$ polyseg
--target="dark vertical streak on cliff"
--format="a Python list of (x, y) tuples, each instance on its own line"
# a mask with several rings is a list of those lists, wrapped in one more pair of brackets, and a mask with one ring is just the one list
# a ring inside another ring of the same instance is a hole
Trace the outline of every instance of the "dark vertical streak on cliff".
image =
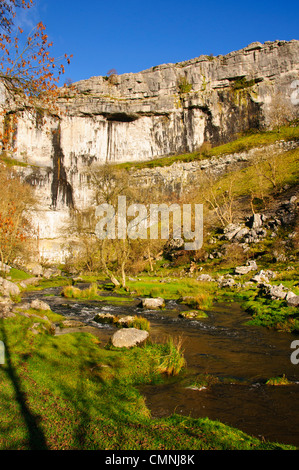
[(111, 151), (112, 131), (112, 127), (113, 123), (111, 121), (107, 121), (107, 149), (106, 158), (106, 162), (109, 162), (111, 159)]
[(54, 130), (52, 134), (53, 156), (53, 177), (51, 189), (52, 201), (52, 209), (56, 209), (57, 205), (58, 195), (61, 194), (62, 202), (70, 208), (74, 208), (73, 191), (72, 186), (67, 180), (67, 176), (63, 161), (64, 161), (64, 155), (61, 146), (61, 140), (60, 125), (58, 128)]

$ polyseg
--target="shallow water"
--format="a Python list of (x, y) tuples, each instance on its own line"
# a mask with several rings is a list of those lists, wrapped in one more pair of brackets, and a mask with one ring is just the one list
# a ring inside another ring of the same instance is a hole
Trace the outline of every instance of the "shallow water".
[[(184, 320), (178, 317), (179, 310), (187, 309), (174, 301), (167, 302), (165, 309), (160, 311), (144, 310), (138, 306), (138, 300), (134, 303), (128, 304), (118, 303), (82, 302), (67, 300), (57, 296), (59, 289), (49, 289), (42, 292), (33, 292), (25, 295), (30, 298), (38, 297), (48, 302), (54, 312), (85, 322), (91, 332), (97, 335), (105, 345), (115, 330), (111, 325), (100, 325), (92, 320), (99, 311), (122, 315), (134, 314), (146, 317), (151, 322), (151, 339), (160, 342), (169, 336), (182, 339), (184, 354), (188, 368), (182, 379), (173, 379), (162, 385), (142, 387), (142, 391), (153, 417), (168, 416), (175, 412), (179, 414), (195, 417), (207, 417), (235, 427), (259, 438), (299, 446), (299, 366), (291, 363), (290, 356), (293, 351), (290, 346), (294, 339), (299, 339), (295, 335), (270, 331), (265, 328), (245, 325), (250, 318), (237, 304), (217, 304), (208, 314), (208, 318), (197, 321)], [(201, 390), (193, 390), (186, 388), (186, 382), (191, 383), (196, 376), (205, 373), (218, 377), (222, 382)], [(266, 380), (284, 374), (293, 383), (288, 386), (271, 386), (265, 385)], [(55, 295), (52, 297), (45, 297), (45, 293)]]

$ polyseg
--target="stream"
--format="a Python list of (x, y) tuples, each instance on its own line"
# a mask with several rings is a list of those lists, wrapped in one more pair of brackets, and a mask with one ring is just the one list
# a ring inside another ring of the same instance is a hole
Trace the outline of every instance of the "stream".
[[(79, 320), (86, 324), (86, 330), (96, 335), (105, 346), (116, 329), (112, 326), (99, 324), (93, 321), (96, 314), (102, 312), (118, 315), (139, 315), (147, 318), (151, 325), (150, 335), (153, 341), (161, 342), (171, 335), (174, 339), (182, 338), (183, 343), (182, 347), (187, 364), (187, 371), (179, 378), (171, 378), (161, 385), (142, 386), (141, 391), (153, 417), (165, 417), (175, 413), (196, 418), (206, 417), (234, 427), (261, 439), (299, 446), (299, 365), (293, 365), (290, 359), (292, 351), (291, 344), (298, 336), (291, 334), (271, 331), (263, 327), (246, 325), (250, 316), (235, 303), (215, 304), (213, 308), (207, 312), (208, 318), (194, 321), (178, 317), (179, 311), (189, 309), (172, 300), (167, 301), (165, 309), (156, 311), (142, 309), (138, 301), (126, 304), (110, 302), (80, 301), (66, 299), (60, 296), (60, 288), (52, 288), (24, 294), (24, 301), (39, 298), (49, 304), (54, 312), (62, 314), (67, 318)], [(186, 378), (190, 384), (200, 374), (208, 374), (218, 377), (220, 381), (206, 388), (193, 390), (186, 387)], [(285, 386), (269, 386), (264, 383), (270, 378), (284, 374), (292, 384)], [(74, 331), (70, 329), (62, 332)]]

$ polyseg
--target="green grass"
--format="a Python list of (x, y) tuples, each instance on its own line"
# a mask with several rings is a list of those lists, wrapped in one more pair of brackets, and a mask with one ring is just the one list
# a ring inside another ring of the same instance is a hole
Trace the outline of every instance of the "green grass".
[(34, 336), (28, 329), (37, 319), (17, 316), (0, 322), (0, 338), (6, 345), (5, 365), (0, 366), (0, 450), (40, 449), (61, 450), (135, 450), (144, 449), (153, 450), (208, 449), (295, 449), (294, 447), (261, 441), (238, 430), (208, 419), (194, 419), (176, 415), (163, 419), (152, 419), (142, 396), (138, 390), (138, 385), (161, 382), (163, 377), (160, 370), (167, 356), (174, 352), (172, 346), (149, 344), (144, 347), (127, 350), (104, 349), (95, 337), (84, 332), (55, 336), (45, 332)]
[(140, 282), (127, 281), (127, 285), (131, 293), (134, 294), (150, 297), (161, 297), (165, 299), (179, 299), (185, 296), (207, 295), (211, 294), (212, 295), (215, 289), (215, 283), (198, 281), (192, 278), (173, 278), (168, 280), (158, 276), (156, 277), (144, 275), (140, 275)]
[(297, 308), (288, 306), (285, 300), (273, 300), (258, 295), (258, 289), (244, 288), (238, 290), (219, 291), (218, 300), (226, 301), (231, 299), (240, 303), (242, 307), (246, 311), (251, 315), (251, 319), (247, 323), (250, 325), (260, 326), (275, 330), (282, 332), (287, 332), (298, 333), (299, 329), (299, 316)]
[(299, 126), (282, 126), (279, 130), (254, 132), (241, 136), (236, 136), (237, 138), (232, 141), (215, 147), (204, 152), (199, 151), (190, 153), (161, 157), (145, 162), (131, 162), (119, 164), (118, 167), (126, 169), (136, 168), (135, 169), (151, 168), (169, 166), (176, 162), (188, 162), (200, 160), (216, 156), (226, 155), (240, 152), (247, 151), (253, 148), (270, 145), (280, 140), (290, 141), (294, 140), (298, 141), (299, 137)]

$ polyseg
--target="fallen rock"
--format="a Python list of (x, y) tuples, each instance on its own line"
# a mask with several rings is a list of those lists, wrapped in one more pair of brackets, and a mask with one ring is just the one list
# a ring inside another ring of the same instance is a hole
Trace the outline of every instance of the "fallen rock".
[(134, 322), (135, 317), (133, 316), (128, 315), (121, 318), (117, 321), (117, 325), (124, 327), (127, 327)]
[(52, 277), (56, 277), (60, 275), (61, 275), (61, 271), (59, 269), (53, 268), (46, 268), (43, 272), (43, 277), (47, 279), (50, 279)]
[(30, 308), (37, 310), (44, 310), (46, 311), (51, 310), (51, 307), (46, 303), (38, 299), (36, 299), (32, 301), (30, 305)]
[(236, 233), (234, 237), (235, 239), (240, 240), (244, 237), (249, 233), (249, 229), (246, 227), (243, 228)]
[(121, 348), (130, 348), (139, 345), (143, 343), (148, 339), (149, 335), (148, 331), (132, 328), (124, 328), (117, 331), (111, 338), (111, 342), (114, 347)]
[(34, 277), (35, 278), (29, 278), (21, 281), (19, 284), (22, 288), (26, 288), (28, 286), (33, 285), (37, 285), (39, 282), (38, 278)]
[(290, 291), (287, 293), (286, 300), (288, 305), (294, 307), (298, 307), (299, 305), (299, 296)]
[(142, 307), (146, 309), (157, 309), (162, 308), (165, 306), (165, 302), (164, 299), (160, 298), (145, 298), (141, 300), (142, 306)]
[(11, 267), (4, 263), (3, 264), (0, 260), (0, 272), (2, 272), (8, 274), (10, 272), (11, 268)]
[(265, 270), (261, 270), (260, 272), (255, 275), (251, 278), (251, 281), (256, 282), (259, 284), (262, 283), (269, 284), (269, 279), (272, 279), (276, 277), (276, 275), (273, 271), (269, 270), (263, 271)]
[(250, 272), (251, 270), (252, 272), (252, 268), (249, 266), (239, 266), (235, 268), (235, 274), (240, 275), (244, 275)]
[(230, 240), (236, 236), (234, 235), (237, 235), (243, 227), (241, 225), (233, 224), (229, 224), (229, 225), (225, 227), (224, 232), (223, 238), (227, 240)]
[(262, 226), (266, 219), (266, 217), (262, 214), (253, 214), (248, 220), (247, 225), (251, 228), (253, 229), (258, 228)]
[(12, 310), (13, 306), (13, 302), (9, 299), (11, 298), (5, 297), (7, 298), (0, 298), (0, 318), (5, 318), (14, 317), (15, 315)]
[(257, 270), (258, 268), (256, 262), (253, 260), (251, 260), (247, 262), (245, 266), (239, 266), (235, 268), (235, 273), (241, 275), (243, 275), (249, 273), (250, 271)]
[(214, 282), (216, 281), (209, 275), (207, 274), (202, 274), (196, 279), (199, 281)]
[(233, 278), (227, 277), (229, 278), (224, 278), (219, 280), (218, 285), (219, 288), (233, 287), (231, 286), (235, 285), (235, 280)]
[(42, 276), (43, 274), (43, 267), (38, 263), (31, 263), (26, 266), (26, 267), (29, 272), (34, 276)]
[(287, 293), (288, 295), (288, 291), (282, 284), (278, 285), (268, 285), (264, 284), (261, 286), (260, 293), (263, 295), (272, 299), (273, 300), (279, 299), (280, 300), (286, 299)]

